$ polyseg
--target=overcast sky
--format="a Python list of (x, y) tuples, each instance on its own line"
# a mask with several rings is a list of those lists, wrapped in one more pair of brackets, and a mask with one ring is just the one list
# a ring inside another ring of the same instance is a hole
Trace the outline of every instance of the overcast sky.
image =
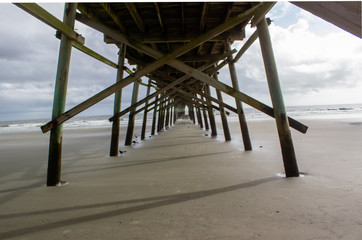
[[(287, 2), (279, 2), (268, 15), (274, 21), (270, 27), (276, 61), (286, 106), (330, 104), (362, 103), (362, 46), (361, 39), (330, 24)], [(50, 119), (51, 113), (59, 47), (59, 40), (54, 37), (55, 30), (10, 3), (0, 3), (0, 121), (23, 119)], [(116, 76), (116, 70), (93, 59), (74, 49), (72, 55), (68, 89), (66, 110), (74, 106), (114, 83)], [(259, 42), (257, 40), (237, 64), (237, 72), (241, 91), (269, 105), (270, 101), (261, 55)], [(103, 35), (77, 22), (76, 31), (85, 37), (87, 46), (105, 56), (111, 60), (117, 63), (117, 48), (113, 45), (108, 45), (103, 42)], [(82, 113), (86, 115), (110, 115), (113, 111), (113, 95)], [(62, 19), (64, 4), (49, 4), (39, 4), (60, 19)], [(127, 108), (129, 104), (132, 86), (128, 86), (123, 91), (122, 108)], [(219, 79), (230, 85), (228, 68), (224, 68), (220, 72)], [(239, 50), (245, 41), (234, 43), (233, 47)], [(246, 33), (247, 38), (256, 30), (248, 28)], [(141, 94), (138, 99), (144, 98), (144, 87), (141, 86)], [(224, 97), (228, 103), (233, 104), (233, 99)]]

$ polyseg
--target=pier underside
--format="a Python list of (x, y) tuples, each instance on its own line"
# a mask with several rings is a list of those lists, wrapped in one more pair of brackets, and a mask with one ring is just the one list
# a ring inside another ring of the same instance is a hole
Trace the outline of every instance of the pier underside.
[[(53, 186), (61, 184), (61, 175), (63, 123), (114, 93), (114, 115), (109, 119), (112, 123), (110, 156), (118, 156), (120, 144), (119, 129), (119, 118), (125, 115), (129, 117), (127, 132), (124, 142), (127, 147), (135, 141), (134, 127), (137, 114), (143, 114), (143, 122), (141, 140), (145, 139), (147, 118), (148, 114), (153, 114), (151, 132), (152, 136), (172, 127), (178, 118), (184, 116), (186, 107), (191, 122), (211, 131), (210, 136), (215, 138), (218, 134), (215, 118), (215, 112), (220, 113), (225, 141), (230, 141), (231, 137), (227, 121), (226, 110), (237, 114), (243, 141), (243, 149), (250, 152), (253, 148), (243, 108), (244, 103), (275, 119), (286, 177), (299, 177), (299, 172), (290, 127), (302, 133), (306, 133), (308, 127), (287, 115), (279, 82), (279, 78), (268, 27), (272, 23), (265, 16), (276, 3), (270, 2), (162, 2), (128, 3), (65, 3), (63, 23), (36, 4), (28, 3), (15, 4), (57, 30), (56, 36), (61, 40), (54, 98), (52, 120), (41, 127), (44, 133), (50, 131), (47, 186)], [(71, 51), (76, 48), (88, 55), (101, 61), (118, 71), (115, 83), (92, 97), (66, 111), (65, 106)], [(256, 39), (259, 39), (272, 105), (271, 107), (243, 93), (239, 84), (235, 64)], [(76, 20), (102, 33), (106, 44), (114, 44), (119, 48), (117, 64), (111, 61), (85, 46), (85, 38), (73, 30)], [(121, 102), (122, 89), (133, 83), (132, 97), (130, 106), (124, 107)], [(222, 83), (218, 76), (218, 71), (225, 66), (229, 67), (231, 86)], [(223, 102), (222, 94), (227, 94), (235, 99), (235, 108)], [(138, 98), (140, 87), (147, 87), (147, 96), (142, 99)], [(240, 50), (233, 49), (233, 42), (246, 40), (243, 46)], [(245, 29), (248, 24), (256, 30), (251, 36), (245, 36)], [(147, 83), (142, 82), (142, 78), (149, 78)], [(214, 87), (217, 97), (211, 94)]]

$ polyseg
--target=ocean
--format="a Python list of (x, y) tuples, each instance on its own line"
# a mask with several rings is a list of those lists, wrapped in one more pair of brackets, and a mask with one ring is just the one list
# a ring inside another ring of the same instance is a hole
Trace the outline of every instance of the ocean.
[[(339, 105), (324, 105), (302, 106), (292, 106), (286, 108), (288, 116), (295, 118), (296, 120), (311, 119), (360, 119), (362, 122), (362, 104), (343, 104)], [(39, 119), (35, 120), (27, 120), (5, 121), (0, 121), (0, 134), (4, 133), (21, 132), (30, 132), (41, 131), (40, 127), (49, 121), (49, 119)], [(75, 117), (64, 123), (64, 129), (95, 128), (110, 128), (112, 123), (107, 120), (112, 116), (99, 116)], [(253, 121), (271, 119), (272, 118), (253, 108), (246, 107), (244, 110), (247, 121)], [(137, 114), (135, 124), (140, 126), (142, 123), (143, 114)], [(128, 125), (128, 117), (126, 116), (120, 119), (121, 127)], [(227, 120), (232, 121), (238, 121), (237, 115), (231, 112)], [(148, 120), (148, 124), (150, 124), (152, 120), (149, 114)], [(216, 114), (216, 120), (219, 121), (218, 114)]]

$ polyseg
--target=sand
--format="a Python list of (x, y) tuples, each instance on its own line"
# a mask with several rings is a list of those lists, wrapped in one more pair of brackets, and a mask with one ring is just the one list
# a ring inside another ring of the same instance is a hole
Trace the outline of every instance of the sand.
[(166, 131), (130, 147), (121, 147), (126, 153), (118, 157), (108, 157), (110, 137), (110, 129), (94, 129), (66, 130), (64, 135), (62, 173), (62, 179), (70, 184), (60, 187), (45, 187), (49, 135), (38, 132), (6, 134), (0, 134), (0, 239), (187, 239), (357, 239), (361, 239), (362, 233), (362, 119), (336, 120), (303, 120), (310, 128), (306, 135), (292, 131), (300, 171), (304, 173), (304, 178), (282, 178), (283, 165), (274, 121), (248, 121), (249, 129), (254, 150), (250, 152), (243, 151), (238, 123), (230, 122), (233, 141), (225, 142), (219, 124), (218, 137), (210, 138), (210, 132), (202, 130), (195, 125), (181, 123)]

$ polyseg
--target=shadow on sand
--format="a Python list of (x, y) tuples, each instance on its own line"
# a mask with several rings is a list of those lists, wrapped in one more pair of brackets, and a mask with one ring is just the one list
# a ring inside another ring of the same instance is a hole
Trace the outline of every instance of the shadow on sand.
[[(266, 183), (273, 181), (282, 180), (280, 177), (274, 176), (230, 186), (208, 190), (186, 193), (171, 195), (138, 199), (127, 200), (104, 203), (70, 207), (29, 212), (0, 215), (0, 219), (5, 219), (21, 217), (22, 218), (38, 215), (55, 213), (85, 209), (92, 209), (111, 206), (116, 206), (123, 207), (119, 210), (115, 209), (94, 214), (67, 219), (45, 224), (42, 224), (37, 226), (27, 227), (0, 233), (0, 239), (4, 239), (54, 229), (66, 226), (95, 221), (99, 220), (131, 213), (155, 208), (179, 203), (202, 198), (237, 190), (254, 187)], [(121, 206), (126, 204), (143, 203), (144, 201), (144, 204), (128, 207)]]

